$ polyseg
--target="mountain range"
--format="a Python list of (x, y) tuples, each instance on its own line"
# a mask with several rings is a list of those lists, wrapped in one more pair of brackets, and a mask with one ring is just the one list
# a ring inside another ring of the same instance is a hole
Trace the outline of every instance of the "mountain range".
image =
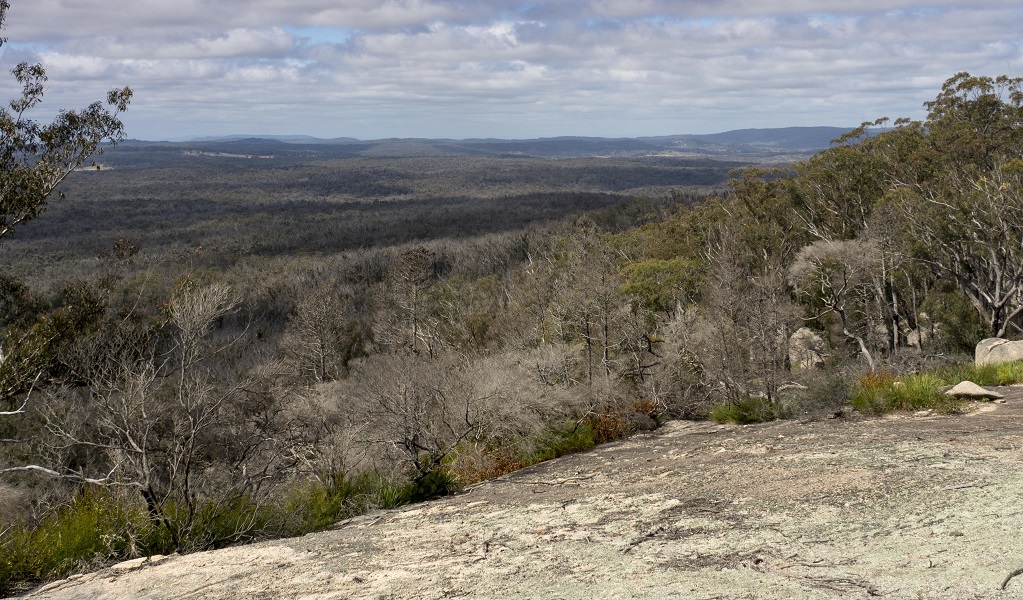
[(348, 137), (325, 139), (302, 135), (237, 135), (197, 138), (185, 141), (171, 142), (129, 141), (129, 145), (163, 145), (201, 152), (228, 155), (277, 156), (303, 154), (313, 154), (321, 157), (358, 155), (383, 157), (480, 155), (487, 156), (571, 157), (602, 156), (626, 157), (666, 155), (671, 156), (697, 156), (758, 161), (782, 160), (815, 153), (830, 146), (834, 140), (853, 128), (820, 126), (761, 129), (743, 129), (711, 134), (688, 134), (627, 138), (569, 136), (531, 139), (498, 139), (490, 138), (456, 139), (394, 138), (371, 140), (360, 140)]

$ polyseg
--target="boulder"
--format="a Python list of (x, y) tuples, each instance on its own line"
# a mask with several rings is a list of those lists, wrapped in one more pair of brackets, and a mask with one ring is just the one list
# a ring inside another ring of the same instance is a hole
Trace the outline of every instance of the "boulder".
[(920, 312), (917, 318), (917, 329), (904, 331), (906, 345), (910, 347), (921, 348), (929, 344), (942, 335), (942, 324), (932, 322), (929, 316), (926, 312)]
[(960, 398), (973, 399), (1000, 399), (1005, 397), (1002, 394), (988, 390), (970, 381), (963, 381), (945, 392), (946, 394)]
[(797, 330), (790, 336), (788, 345), (789, 349), (789, 360), (791, 368), (796, 369), (817, 367), (825, 362), (826, 343), (822, 335), (813, 329), (802, 327)]
[(1018, 361), (1023, 361), (1023, 341), (1011, 341), (1001, 338), (987, 338), (979, 342), (976, 347), (975, 356), (975, 361), (976, 365), (998, 364), (1007, 362)]
[(929, 327), (922, 327), (918, 329), (909, 331), (906, 335), (906, 345), (910, 347), (921, 348), (933, 342), (934, 339), (941, 335), (941, 329), (940, 324)]

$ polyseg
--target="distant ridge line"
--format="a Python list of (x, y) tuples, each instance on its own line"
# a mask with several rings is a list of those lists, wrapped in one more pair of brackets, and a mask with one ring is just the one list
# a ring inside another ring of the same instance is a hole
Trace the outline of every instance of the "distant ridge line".
[(584, 141), (588, 142), (603, 141), (687, 139), (701, 140), (728, 141), (735, 143), (745, 143), (768, 142), (782, 138), (801, 138), (818, 140), (829, 135), (828, 142), (855, 128), (853, 127), (821, 126), (792, 126), (776, 128), (745, 128), (706, 134), (671, 134), (663, 136), (585, 136), (573, 135), (530, 138), (500, 138), (492, 137), (470, 138), (429, 138), (415, 137), (362, 139), (351, 137), (324, 138), (300, 134), (281, 135), (277, 134), (236, 134), (217, 136), (203, 136), (184, 139), (168, 140), (177, 143), (200, 142), (225, 142), (249, 140), (267, 140), (291, 143), (320, 143), (387, 142), (408, 141), (456, 143), (507, 143)]

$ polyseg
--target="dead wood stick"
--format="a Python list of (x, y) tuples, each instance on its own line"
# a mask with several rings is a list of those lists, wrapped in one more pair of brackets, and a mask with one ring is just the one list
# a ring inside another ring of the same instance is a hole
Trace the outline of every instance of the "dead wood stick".
[(1000, 589), (1005, 590), (1008, 583), (1015, 577), (1023, 574), (1023, 566), (1009, 573), (1006, 577), (1001, 584)]

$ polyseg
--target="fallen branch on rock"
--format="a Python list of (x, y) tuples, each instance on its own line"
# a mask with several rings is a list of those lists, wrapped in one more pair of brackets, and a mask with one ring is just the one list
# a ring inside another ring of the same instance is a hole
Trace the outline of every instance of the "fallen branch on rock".
[(1014, 578), (1019, 575), (1023, 574), (1023, 566), (1009, 573), (1006, 577), (1001, 584), (1000, 589), (1005, 590), (1009, 582)]

